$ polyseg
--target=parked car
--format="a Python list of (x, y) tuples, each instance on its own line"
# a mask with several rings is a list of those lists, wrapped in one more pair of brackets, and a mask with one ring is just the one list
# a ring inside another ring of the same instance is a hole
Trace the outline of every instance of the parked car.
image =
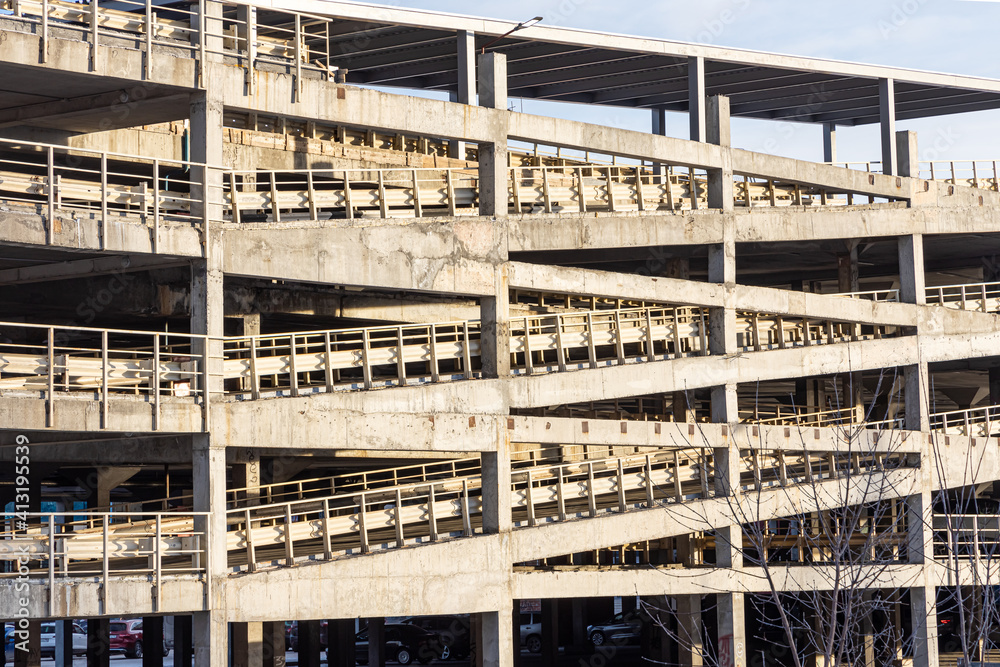
[(610, 641), (616, 644), (636, 643), (640, 641), (643, 623), (640, 614), (633, 612), (622, 612), (603, 623), (587, 626), (587, 635), (590, 641), (595, 647), (601, 646)]
[[(439, 635), (414, 625), (402, 624), (385, 624), (384, 648), (386, 659), (404, 665), (409, 665), (415, 658), (422, 664), (427, 664), (436, 659), (440, 659), (444, 652), (444, 645)], [(355, 638), (356, 660), (359, 664), (368, 664), (368, 652), (369, 646), (368, 629), (358, 632)]]
[[(56, 646), (56, 623), (43, 623), (40, 627), (40, 650), (42, 658), (55, 658)], [(87, 635), (82, 626), (77, 623), (73, 623), (72, 638), (72, 653), (74, 656), (81, 655), (85, 655), (87, 650)]]
[[(141, 619), (132, 619), (128, 620), (116, 620), (109, 623), (110, 637), (110, 651), (115, 652), (123, 652), (128, 658), (138, 658), (143, 656), (143, 636)], [(170, 650), (166, 641), (164, 641), (163, 655), (167, 656)]]
[(468, 615), (444, 615), (442, 616), (416, 617), (405, 620), (404, 623), (416, 626), (438, 634), (443, 644), (442, 658), (447, 658), (460, 660), (469, 656), (471, 651), (471, 639), (470, 620)]
[(537, 613), (522, 613), (521, 615), (519, 632), (520, 636), (520, 645), (533, 653), (540, 653), (542, 644), (541, 639), (541, 614)]

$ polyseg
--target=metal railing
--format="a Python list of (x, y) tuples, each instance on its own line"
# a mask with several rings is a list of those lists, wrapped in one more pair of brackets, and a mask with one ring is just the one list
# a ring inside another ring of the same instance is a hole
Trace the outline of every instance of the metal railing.
[(0, 139), (0, 203), (44, 215), (46, 219), (46, 243), (54, 243), (56, 226), (54, 222), (57, 213), (70, 212), (75, 216), (91, 216), (104, 222), (98, 226), (98, 247), (103, 250), (107, 245), (108, 222), (117, 218), (149, 228), (153, 252), (158, 252), (162, 225), (168, 224), (190, 224), (204, 231), (207, 204), (222, 202), (220, 189), (205, 179), (208, 170), (198, 163), (148, 158), (104, 151), (98, 151), (31, 142)]
[(162, 600), (160, 592), (165, 579), (180, 577), (199, 577), (207, 587), (210, 568), (207, 534), (207, 513), (106, 513), (84, 511), (44, 513), (23, 512), (0, 514), (4, 518), (0, 530), (0, 561), (18, 564), (9, 572), (0, 571), (0, 581), (25, 576), (30, 579), (47, 581), (51, 615), (57, 581), (73, 578), (95, 579), (102, 584), (105, 597), (117, 577), (145, 576), (154, 588), (153, 599)]
[(1000, 549), (1000, 516), (993, 514), (934, 514), (932, 521), (935, 557), (962, 560), (995, 559)]
[[(935, 160), (935, 161), (920, 161), (918, 178), (941, 181), (952, 184), (997, 191), (998, 185), (998, 160)], [(881, 161), (842, 162), (828, 163), (835, 166), (875, 173), (883, 173)]]
[[(938, 305), (954, 309), (987, 312), (1000, 312), (1000, 282), (983, 282), (975, 283), (944, 285), (925, 288), (925, 301), (927, 305)], [(870, 291), (842, 293), (833, 296), (885, 302), (900, 302), (900, 289)]]
[(151, 404), (154, 430), (158, 428), (163, 402), (176, 398), (192, 398), (201, 402), (207, 419), (208, 401), (205, 372), (209, 351), (206, 336), (127, 330), (38, 325), (21, 323), (0, 322), (3, 338), (0, 344), (0, 390), (32, 392), (45, 398), (47, 426), (53, 426), (59, 399), (73, 393), (90, 393), (100, 402), (102, 427), (107, 429), (109, 404), (112, 395), (131, 395)]
[(935, 413), (930, 416), (930, 429), (950, 435), (959, 435), (971, 437), (990, 437), (1000, 435), (1000, 405), (991, 405), (961, 410), (957, 410)]

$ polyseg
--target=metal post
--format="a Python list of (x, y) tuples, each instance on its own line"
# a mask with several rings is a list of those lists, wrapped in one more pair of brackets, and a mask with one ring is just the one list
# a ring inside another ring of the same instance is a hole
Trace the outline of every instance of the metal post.
[(55, 353), (54, 344), (55, 338), (54, 331), (54, 327), (48, 327), (47, 334), (47, 357), (48, 375), (46, 413), (46, 425), (50, 428), (54, 426), (54, 397), (55, 375)]

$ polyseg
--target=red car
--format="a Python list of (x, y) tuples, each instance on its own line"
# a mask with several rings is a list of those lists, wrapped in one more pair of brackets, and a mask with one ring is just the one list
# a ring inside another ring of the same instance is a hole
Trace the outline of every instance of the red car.
[(114, 652), (122, 651), (128, 658), (138, 658), (143, 656), (143, 645), (142, 620), (138, 619), (114, 621), (109, 623), (110, 637), (110, 650)]

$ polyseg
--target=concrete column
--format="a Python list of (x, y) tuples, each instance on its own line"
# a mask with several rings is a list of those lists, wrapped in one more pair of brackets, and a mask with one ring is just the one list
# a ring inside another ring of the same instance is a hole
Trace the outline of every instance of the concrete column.
[(897, 175), (905, 177), (919, 178), (920, 176), (917, 133), (912, 131), (898, 131), (895, 136), (896, 140), (897, 160)]
[(96, 488), (89, 489), (88, 505), (104, 508), (110, 507), (110, 495), (113, 490), (138, 473), (141, 467), (133, 466), (128, 467), (122, 466), (102, 466), (95, 469), (96, 483)]
[(319, 667), (321, 659), (320, 626), (320, 621), (316, 620), (300, 621), (298, 623), (297, 653), (299, 667)]
[(263, 624), (259, 622), (239, 622), (232, 624), (232, 659), (233, 667), (263, 667)]
[[(723, 158), (723, 169), (708, 169), (708, 208), (720, 209), (726, 211), (734, 210), (734, 183), (730, 151), (724, 151)], [(727, 96), (713, 96), (707, 100), (706, 109), (706, 136), (708, 143), (728, 148), (731, 144), (730, 102)]]
[(696, 414), (692, 404), (693, 398), (688, 392), (682, 391), (676, 391), (672, 393), (672, 414), (674, 422), (694, 423), (696, 420)]
[(354, 667), (356, 658), (355, 635), (355, 619), (331, 619), (328, 623), (328, 637), (327, 660), (329, 667)]
[(234, 462), (231, 467), (233, 487), (246, 489), (243, 498), (249, 507), (260, 503), (261, 489), (261, 463), (256, 451), (251, 448), (237, 450)]
[(855, 239), (846, 242), (848, 252), (837, 254), (838, 283), (838, 292), (854, 292), (859, 291), (859, 274), (858, 243)]
[(556, 665), (559, 657), (559, 623), (558, 600), (544, 599), (541, 604), (542, 646), (542, 663), (548, 665)]
[(913, 667), (938, 667), (939, 662), (936, 609), (936, 588), (932, 585), (914, 587), (910, 589), (911, 615), (911, 622), (914, 634), (913, 641)]
[(55, 667), (72, 667), (73, 663), (73, 621), (55, 621)]
[(481, 452), (482, 482), (482, 507), (483, 531), (488, 534), (509, 532), (512, 528), (511, 487), (510, 442), (505, 433), (498, 433), (500, 452)]
[[(492, 143), (479, 143), (479, 163), (480, 191), (479, 196), (480, 214), (484, 216), (506, 216), (508, 212), (508, 179), (507, 132), (505, 127), (499, 129)], [(507, 69), (506, 58), (503, 54), (493, 52), (479, 55), (479, 70), (478, 75), (479, 101), (481, 106), (505, 111), (507, 107)]]
[(87, 632), (87, 667), (110, 667), (110, 646), (109, 619), (105, 618), (88, 619)]
[(677, 635), (679, 640), (678, 645), (678, 662), (681, 667), (703, 667), (703, 639), (701, 599), (701, 595), (681, 595), (676, 597)]
[(386, 662), (385, 649), (385, 625), (384, 618), (370, 618), (368, 621), (368, 663), (369, 667), (385, 667)]
[[(190, 311), (191, 333), (222, 337), (224, 333), (224, 305), (221, 236), (218, 224), (209, 226), (210, 232), (206, 241), (206, 259), (192, 262)], [(215, 165), (223, 165), (223, 101), (205, 90), (191, 94), (190, 109), (190, 157), (191, 161)], [(203, 199), (207, 190), (207, 203), (192, 206), (192, 217), (216, 222), (222, 218), (221, 194), (222, 176), (220, 169), (192, 167), (192, 193), (196, 200)], [(222, 343), (212, 341), (210, 356), (210, 392), (217, 393), (222, 391)], [(204, 351), (200, 344), (195, 346), (195, 355), (201, 355)]]
[(195, 531), (201, 533), (206, 555), (204, 560), (210, 577), (220, 581), (212, 587), (213, 598), (208, 600), (209, 611), (195, 613), (191, 616), (195, 663), (200, 667), (223, 667), (229, 663), (228, 626), (225, 614), (225, 579), (228, 574), (226, 532), (226, 463), (225, 448), (214, 444), (209, 435), (194, 435), (192, 439), (192, 471), (193, 503), (195, 512), (210, 512), (208, 516), (195, 516)]
[[(457, 44), (457, 91), (453, 98), (456, 103), (476, 105), (476, 56), (475, 33), (468, 31), (459, 31), (456, 36)], [(466, 143), (458, 140), (451, 140), (448, 145), (450, 158), (465, 160)]]
[(719, 667), (746, 667), (746, 642), (744, 604), (744, 595), (740, 593), (723, 593), (717, 595), (718, 641), (718, 647)]
[(571, 603), (572, 633), (572, 645), (576, 652), (584, 652), (587, 648), (585, 605), (585, 600), (581, 598), (572, 598)]
[(191, 667), (193, 659), (193, 644), (192, 617), (189, 615), (174, 617), (174, 642), (173, 667)]
[(896, 122), (894, 80), (890, 78), (879, 79), (880, 125), (881, 131), (882, 161), (883, 173), (889, 175), (897, 175), (897, 170), (895, 127)]
[(483, 667), (513, 667), (513, 654), (519, 651), (519, 638), (514, 634), (515, 628), (510, 619), (512, 618), (511, 601), (507, 600), (505, 605), (499, 611), (483, 612), (478, 615), (477, 631), (477, 662)]
[(833, 163), (837, 161), (837, 146), (836, 137), (837, 129), (835, 123), (823, 123), (823, 138), (824, 162), (829, 163)]
[(898, 237), (898, 255), (900, 286), (900, 297), (902, 301), (907, 303), (926, 304), (926, 298), (923, 241), (921, 233)]
[[(41, 661), (40, 632), (40, 622), (32, 620), (29, 624), (27, 639), (22, 640), (15, 639), (14, 662), (15, 667), (40, 667)], [(17, 645), (23, 646), (26, 645), (27, 650), (18, 650)]]
[(705, 73), (705, 62), (703, 57), (689, 57), (688, 63), (689, 113), (690, 133), (689, 140), (702, 142), (706, 142)]
[[(666, 110), (663, 108), (653, 108), (651, 111), (652, 120), (651, 127), (651, 133), (660, 136), (666, 136), (667, 132), (667, 125)], [(666, 173), (665, 165), (656, 162), (653, 166), (653, 173), (656, 175), (661, 175)]]
[(491, 297), (482, 297), (480, 301), (481, 329), (480, 339), (482, 372), (484, 378), (502, 378), (510, 376), (511, 366), (509, 314), (509, 291), (506, 265), (501, 265), (496, 272), (495, 286), (495, 295)]
[[(162, 616), (143, 617), (142, 625), (143, 639), (142, 637), (143, 648), (142, 667), (163, 667), (164, 661), (164, 621)], [(258, 667), (255, 663), (254, 667)]]
[[(285, 623), (281, 620), (271, 622), (263, 622), (262, 627), (262, 661), (263, 667), (285, 667), (286, 662), (285, 657), (286, 650), (285, 643)], [(354, 657), (352, 653), (351, 659), (353, 664)]]

